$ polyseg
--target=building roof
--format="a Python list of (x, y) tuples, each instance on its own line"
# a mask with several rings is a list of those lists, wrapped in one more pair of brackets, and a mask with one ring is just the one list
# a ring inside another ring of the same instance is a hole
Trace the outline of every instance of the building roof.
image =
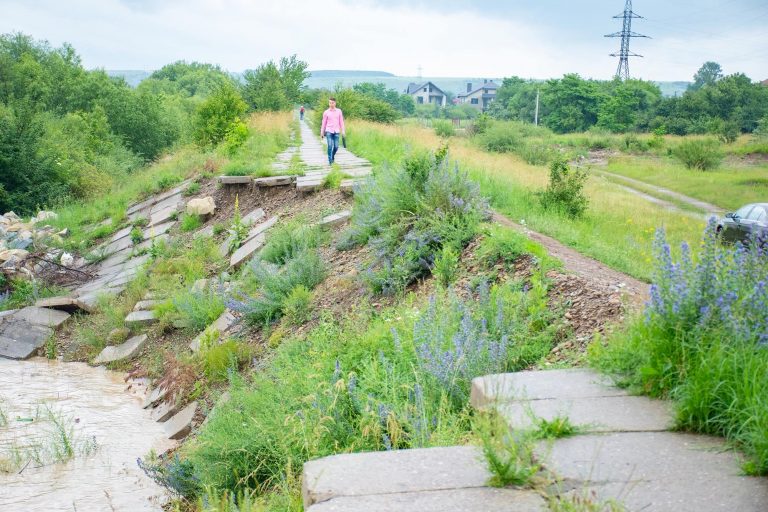
[(471, 91), (466, 93), (459, 94), (458, 97), (466, 97), (476, 93), (483, 89), (495, 90), (499, 88), (499, 86), (493, 82), (489, 81), (481, 84), (475, 88)]
[(446, 95), (442, 90), (431, 81), (429, 81), (419, 84), (410, 82), (406, 91), (407, 94), (413, 94), (418, 92), (426, 86), (430, 84), (438, 91), (443, 95)]
[(764, 86), (768, 86), (768, 79), (766, 79), (762, 81), (759, 83)]

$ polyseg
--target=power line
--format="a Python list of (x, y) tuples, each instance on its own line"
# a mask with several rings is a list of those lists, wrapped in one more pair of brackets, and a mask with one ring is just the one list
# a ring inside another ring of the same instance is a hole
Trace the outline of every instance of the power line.
[(605, 37), (621, 37), (621, 43), (619, 53), (609, 54), (613, 57), (619, 57), (619, 62), (615, 76), (621, 79), (625, 80), (629, 79), (629, 57), (641, 57), (643, 56), (632, 52), (629, 50), (631, 38), (636, 37), (648, 38), (649, 37), (638, 33), (632, 32), (631, 27), (632, 19), (643, 17), (633, 12), (631, 0), (626, 0), (624, 12), (617, 15), (612, 18), (617, 19), (623, 19), (622, 31), (605, 35)]

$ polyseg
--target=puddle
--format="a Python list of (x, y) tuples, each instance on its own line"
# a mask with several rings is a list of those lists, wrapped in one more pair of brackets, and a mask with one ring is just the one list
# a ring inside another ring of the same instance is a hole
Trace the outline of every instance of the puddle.
[(93, 511), (162, 511), (164, 492), (138, 468), (136, 460), (154, 449), (158, 454), (173, 446), (174, 441), (167, 440), (162, 425), (151, 420), (149, 412), (141, 408), (143, 389), (128, 391), (122, 374), (88, 366), (82, 363), (64, 363), (42, 359), (15, 361), (0, 358), (0, 510)]

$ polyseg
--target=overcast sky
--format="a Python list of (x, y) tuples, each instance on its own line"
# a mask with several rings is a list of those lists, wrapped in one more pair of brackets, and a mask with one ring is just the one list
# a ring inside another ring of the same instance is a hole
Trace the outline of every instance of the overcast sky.
[[(211, 62), (233, 72), (252, 68), (265, 61), (295, 53), (313, 69), (353, 69), (382, 70), (405, 76), (415, 76), (420, 65), (424, 76), (470, 76), (548, 78), (571, 72), (594, 78), (610, 78), (616, 70), (617, 59), (608, 55), (618, 50), (620, 41), (602, 36), (621, 30), (621, 20), (611, 18), (624, 10), (624, 0), (598, 0), (586, 2), (559, 0), (520, 1), (506, 0), (469, 1), (458, 0), (83, 0), (0, 0), (0, 33), (21, 32), (57, 45), (71, 42), (88, 68), (153, 70), (176, 60)], [(728, 73), (743, 72), (755, 80), (768, 79), (768, 0), (634, 0), (633, 8), (646, 19), (633, 20), (632, 30), (653, 38), (633, 39), (631, 49), (645, 57), (630, 60), (630, 75), (649, 80), (689, 80), (704, 61), (715, 60)]]

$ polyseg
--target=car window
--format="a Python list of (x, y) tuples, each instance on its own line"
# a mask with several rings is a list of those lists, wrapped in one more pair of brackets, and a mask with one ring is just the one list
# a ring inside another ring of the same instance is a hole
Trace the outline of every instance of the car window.
[(753, 205), (748, 205), (741, 208), (735, 212), (735, 216), (737, 216), (740, 218), (745, 219), (753, 208), (755, 206)]
[(757, 205), (749, 214), (746, 219), (757, 221), (761, 221), (766, 219), (766, 212), (764, 208)]

